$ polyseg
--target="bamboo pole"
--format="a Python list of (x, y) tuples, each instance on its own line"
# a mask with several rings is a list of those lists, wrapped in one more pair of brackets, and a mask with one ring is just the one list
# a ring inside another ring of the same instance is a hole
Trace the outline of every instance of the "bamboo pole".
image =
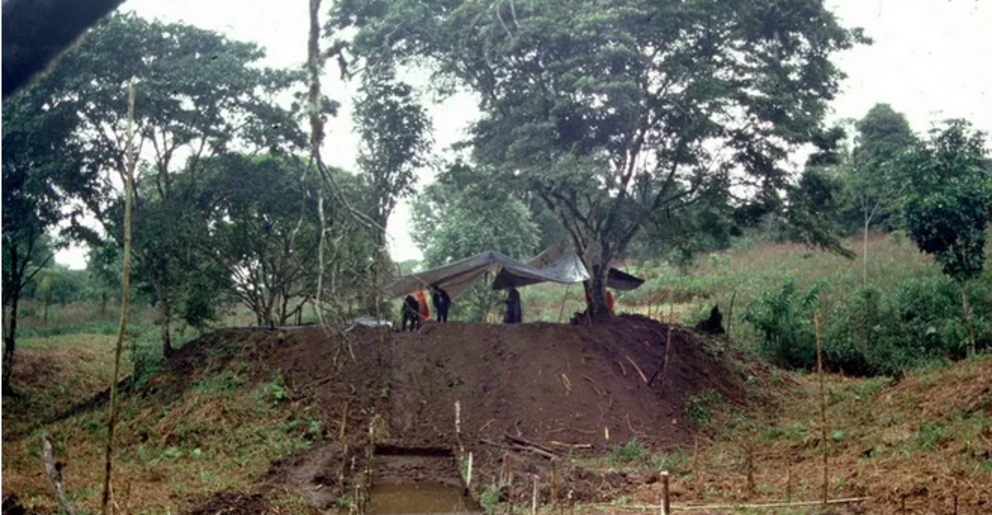
[(134, 119), (136, 88), (136, 78), (132, 77), (129, 85), (126, 154), (124, 232), (124, 247), (122, 259), (122, 290), (121, 315), (115, 354), (110, 396), (110, 409), (105, 454), (105, 465), (101, 506), (103, 515), (111, 514), (110, 499), (113, 443), (117, 416), (117, 385), (119, 380), (121, 355), (129, 316), (131, 233), (133, 215), (132, 211), (133, 179), (136, 157), (133, 151)]
[(821, 425), (821, 439), (823, 447), (823, 471), (822, 500), (824, 505), (827, 505), (828, 495), (828, 449), (827, 434), (826, 411), (826, 403), (822, 357), (822, 346), (820, 332), (820, 312), (816, 311), (814, 317), (816, 334), (817, 352), (817, 368), (819, 380)]

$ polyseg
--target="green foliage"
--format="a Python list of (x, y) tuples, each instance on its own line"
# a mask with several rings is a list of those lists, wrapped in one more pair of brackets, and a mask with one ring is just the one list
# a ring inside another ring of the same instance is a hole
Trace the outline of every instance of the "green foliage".
[[(556, 212), (576, 251), (592, 263), (609, 263), (622, 254), (652, 213), (686, 208), (704, 191), (720, 190), (728, 196), (733, 167), (772, 196), (785, 186), (787, 177), (782, 164), (789, 151), (818, 135), (828, 99), (837, 91), (839, 75), (828, 56), (864, 40), (859, 31), (846, 30), (819, 0), (804, 0), (785, 9), (780, 3), (764, 0), (741, 6), (715, 1), (686, 3), (637, 0), (608, 4), (593, 0), (528, 0), (494, 6), (482, 0), (399, 2), (348, 0), (336, 4), (330, 25), (337, 29), (358, 27), (352, 50), (373, 63), (387, 58), (433, 64), (439, 87), (445, 93), (466, 85), (478, 94), (482, 115), (471, 130), (475, 161), (491, 167), (494, 181), (510, 182), (536, 196)], [(590, 309), (605, 312), (602, 283), (607, 269), (594, 267)]]
[(374, 220), (384, 228), (387, 220), (399, 199), (411, 194), (416, 180), (415, 171), (426, 164), (426, 158), (430, 148), (431, 121), (423, 107), (416, 102), (415, 93), (412, 87), (396, 79), (392, 64), (388, 62), (372, 64), (363, 71), (359, 97), (355, 103), (354, 119), (361, 139), (357, 161), (369, 196), (369, 209)]
[(491, 515), (496, 513), (499, 507), (499, 504), (502, 499), (501, 491), (498, 485), (494, 484), (490, 484), (483, 489), (478, 498), (479, 500), (479, 504), (487, 514)]
[(690, 396), (685, 403), (683, 409), (684, 414), (698, 427), (708, 426), (712, 421), (711, 413), (714, 409), (718, 409), (723, 403), (722, 395), (718, 391), (708, 389), (696, 394)]
[(631, 462), (644, 456), (645, 452), (643, 445), (638, 441), (636, 437), (632, 437), (626, 444), (613, 446), (610, 450), (608, 456), (608, 460), (615, 465), (622, 465), (631, 463)]
[(970, 123), (960, 120), (950, 120), (943, 127), (932, 130), (929, 138), (917, 145), (905, 160), (904, 166), (911, 179), (912, 190), (905, 204), (905, 214), (911, 237), (922, 252), (933, 255), (945, 274), (960, 282), (969, 280), (981, 273), (985, 259), (984, 252), (988, 226), (992, 219), (992, 163), (985, 145), (985, 134), (971, 129)]
[(804, 368), (814, 368), (816, 363), (816, 347), (813, 314), (820, 293), (826, 285), (826, 281), (820, 281), (804, 292), (798, 291), (795, 279), (788, 279), (777, 291), (773, 290), (767, 291), (749, 305), (743, 316), (744, 321), (751, 323), (758, 331), (761, 336), (759, 343), (759, 350), (765, 357), (781, 366)]

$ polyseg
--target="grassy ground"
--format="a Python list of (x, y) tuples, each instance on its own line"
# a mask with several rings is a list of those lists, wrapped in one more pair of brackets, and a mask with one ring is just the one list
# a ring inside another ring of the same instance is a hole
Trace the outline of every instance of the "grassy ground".
[[(870, 497), (863, 507), (869, 513), (897, 513), (903, 502), (910, 513), (951, 513), (956, 495), (962, 513), (984, 513), (992, 503), (992, 356), (982, 356), (946, 367), (915, 371), (897, 383), (888, 378), (852, 379), (835, 375), (826, 376), (828, 478), (830, 498)], [(702, 398), (686, 406), (686, 417), (701, 429), (697, 449), (651, 450), (634, 443), (616, 447), (608, 456), (582, 464), (596, 468), (641, 473), (666, 469), (673, 472), (672, 494), (677, 504), (717, 504), (762, 503), (820, 499), (823, 481), (823, 452), (819, 405), (819, 384), (815, 375), (787, 373), (773, 369), (768, 373), (756, 371), (753, 388), (774, 396), (774, 409), (765, 413), (737, 411), (717, 398)], [(620, 505), (657, 504), (661, 484), (652, 484), (619, 501)], [(816, 507), (790, 513), (820, 513)], [(749, 460), (753, 484), (748, 484)]]
[[(852, 379), (837, 375), (827, 375), (829, 479), (831, 497), (870, 495), (869, 513), (892, 513), (903, 501), (914, 512), (949, 511), (956, 492), (964, 513), (979, 513), (991, 506), (992, 478), (992, 357), (986, 355), (956, 363), (908, 371), (905, 378)], [(323, 423), (287, 398), (278, 376), (246, 368), (223, 369), (206, 362), (201, 376), (190, 389), (163, 406), (134, 396), (123, 403), (116, 500), (125, 513), (169, 513), (191, 494), (250, 487), (265, 473), (271, 460), (326, 438)], [(583, 460), (582, 465), (645, 474), (662, 469), (672, 470), (676, 504), (697, 504), (782, 501), (788, 496), (794, 500), (818, 498), (822, 477), (822, 444), (816, 376), (755, 366), (749, 385), (767, 408), (742, 412), (714, 396), (700, 395), (687, 405), (682, 423), (696, 424), (701, 435), (694, 449), (646, 449), (633, 442), (595, 460)], [(26, 305), (13, 380), (25, 397), (3, 400), (3, 490), (18, 493), (24, 505), (43, 513), (54, 509), (49, 487), (40, 471), (38, 423), (109, 386), (117, 319), (116, 308), (82, 304), (50, 308), (46, 324), (38, 307)], [(644, 263), (627, 269), (650, 279), (640, 291), (618, 295), (618, 310), (667, 319), (672, 307), (677, 321), (694, 322), (715, 302), (728, 308), (735, 291), (734, 340), (747, 342), (748, 330), (737, 315), (760, 292), (781, 286), (784, 277), (795, 277), (802, 289), (821, 277), (827, 280), (825, 299), (838, 298), (860, 283), (860, 263), (794, 245), (765, 245), (704, 256), (687, 276), (664, 264)], [(91, 512), (97, 507), (107, 411), (99, 409), (45, 426), (53, 436), (71, 497)], [(877, 286), (888, 289), (911, 277), (940, 273), (932, 262), (899, 236), (873, 236), (869, 274)], [(567, 321), (575, 311), (584, 310), (582, 288), (544, 285), (522, 289), (525, 320)], [(133, 312), (129, 342), (137, 355), (156, 352), (157, 332), (152, 309), (139, 305)], [(623, 511), (634, 505), (657, 502), (660, 485), (651, 483), (614, 502), (606, 511)], [(225, 311), (217, 325), (242, 327), (255, 321), (245, 309)], [(299, 499), (287, 494), (278, 500), (293, 510), (305, 511)], [(195, 336), (193, 329), (176, 327), (179, 343)], [(751, 462), (753, 487), (748, 485), (747, 462)], [(131, 354), (126, 354), (125, 373), (130, 372)], [(7, 439), (13, 433), (26, 434), (25, 438)]]

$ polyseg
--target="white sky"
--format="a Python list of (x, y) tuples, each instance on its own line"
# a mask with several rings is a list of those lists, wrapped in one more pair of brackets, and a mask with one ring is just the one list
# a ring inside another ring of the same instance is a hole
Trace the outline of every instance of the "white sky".
[[(886, 102), (907, 116), (914, 131), (923, 132), (935, 122), (948, 118), (966, 118), (983, 131), (992, 131), (992, 0), (826, 0), (827, 7), (836, 13), (845, 27), (862, 27), (875, 45), (858, 47), (835, 57), (835, 62), (848, 76), (833, 106), (832, 119), (862, 117), (875, 103)], [(167, 22), (178, 21), (224, 33), (233, 39), (256, 41), (268, 51), (264, 65), (276, 67), (299, 66), (305, 61), (309, 1), (242, 0), (235, 2), (216, 0), (129, 0), (121, 8)], [(358, 140), (351, 123), (351, 102), (356, 86), (340, 82), (335, 64), (330, 63), (323, 81), (324, 92), (343, 105), (338, 117), (329, 121), (324, 156), (329, 163), (354, 171)], [(428, 109), (434, 120), (435, 151), (442, 151), (464, 137), (464, 128), (478, 113), (472, 95), (460, 94)], [(387, 230), (391, 238), (391, 254), (396, 261), (422, 257), (408, 235), (412, 229), (408, 202), (402, 202), (391, 217)], [(77, 247), (59, 253), (56, 260), (75, 268), (85, 268), (85, 252)], [(421, 173), (420, 187), (434, 179), (429, 169)], [(324, 0), (325, 8), (332, 0)]]

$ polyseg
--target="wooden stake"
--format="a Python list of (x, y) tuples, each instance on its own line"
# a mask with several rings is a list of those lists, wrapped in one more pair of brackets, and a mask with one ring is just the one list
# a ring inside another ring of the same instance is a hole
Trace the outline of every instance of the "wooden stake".
[(747, 493), (749, 497), (754, 495), (755, 487), (753, 457), (753, 446), (751, 442), (747, 442), (745, 447), (746, 455), (746, 481)]
[(786, 502), (791, 503), (792, 479), (792, 469), (790, 464), (787, 470), (787, 474), (786, 497)]
[(551, 506), (553, 507), (557, 505), (558, 489), (557, 462), (557, 460), (551, 460)]
[(130, 262), (131, 246), (133, 179), (136, 157), (133, 151), (134, 119), (134, 111), (136, 91), (136, 78), (132, 77), (129, 84), (128, 103), (128, 117), (126, 151), (125, 203), (122, 266), (122, 290), (121, 315), (116, 346), (110, 396), (110, 409), (105, 454), (105, 465), (102, 501), (102, 514), (107, 515), (112, 511), (109, 502), (112, 470), (112, 456), (117, 415), (117, 386), (119, 379), (121, 355), (128, 322), (130, 293)]
[(731, 333), (733, 317), (733, 313), (734, 307), (737, 291), (735, 290), (732, 295), (730, 303), (728, 315), (727, 320), (727, 326), (726, 331), (727, 341), (730, 342), (732, 341)]
[(820, 312), (816, 311), (814, 317), (816, 334), (817, 352), (817, 368), (819, 379), (821, 418), (821, 439), (823, 447), (823, 474), (822, 497), (823, 504), (826, 505), (828, 500), (828, 449), (827, 434), (826, 411), (826, 399), (824, 385), (824, 379), (822, 357), (822, 346), (820, 332)]
[(561, 304), (560, 311), (558, 319), (558, 323), (561, 323), (563, 316), (564, 309), (568, 293), (568, 290), (570, 285), (566, 285), (565, 293), (564, 293)]
[(666, 470), (661, 472), (662, 482), (662, 492), (661, 515), (671, 515), (670, 498), (670, 476), (669, 471)]
[(466, 487), (470, 487), (472, 482), (473, 470), (473, 453), (469, 451), (468, 457), (467, 472)]
[(538, 503), (538, 477), (536, 474), (532, 476), (533, 489), (532, 490), (532, 498), (531, 515), (536, 515), (537, 511)]

